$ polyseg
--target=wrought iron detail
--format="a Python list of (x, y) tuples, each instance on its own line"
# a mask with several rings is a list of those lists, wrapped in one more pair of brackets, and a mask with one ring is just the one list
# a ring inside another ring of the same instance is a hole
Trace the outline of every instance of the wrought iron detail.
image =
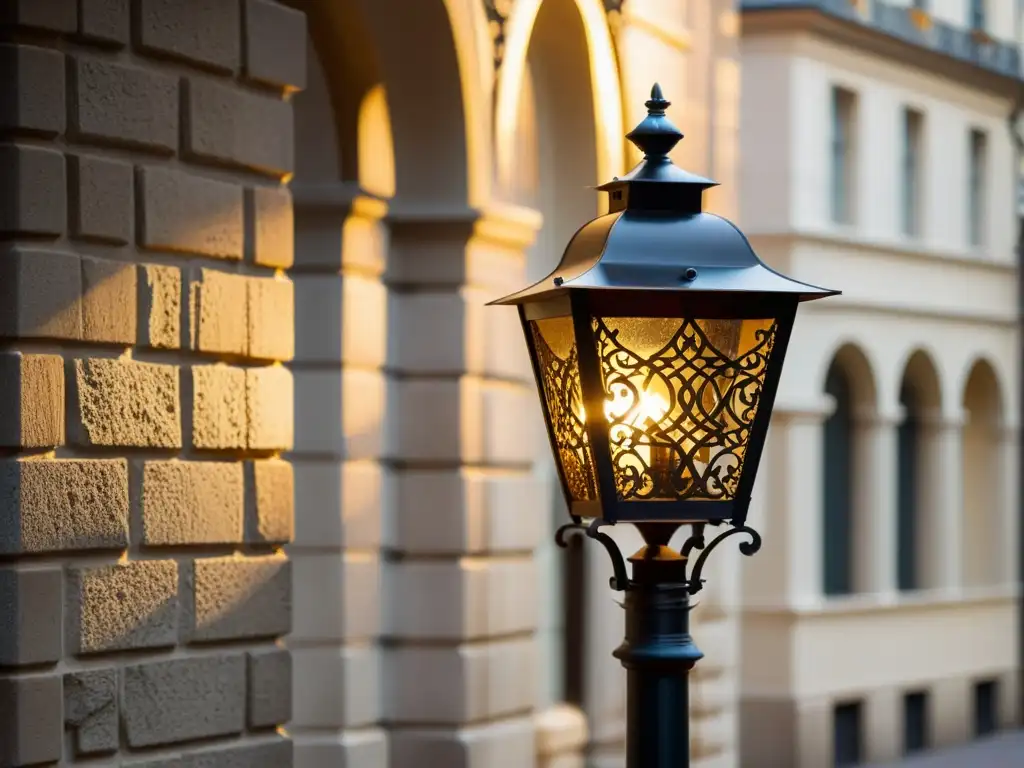
[[(745, 556), (752, 556), (758, 552), (762, 542), (760, 534), (755, 530), (745, 525), (731, 527), (720, 534), (706, 546), (704, 545), (703, 530), (694, 533), (691, 537), (699, 536), (699, 542), (692, 547), (701, 550), (688, 575), (688, 590), (691, 595), (697, 594), (703, 587), (702, 571), (709, 555), (723, 540), (737, 533), (745, 533), (750, 536), (750, 540), (739, 543), (739, 551)], [(684, 545), (683, 550), (687, 550), (688, 541)]]
[[(505, 43), (505, 27), (512, 10), (515, 0), (483, 0), (483, 4), (493, 45), (493, 55), (495, 72), (499, 71), (503, 62)], [(625, 0), (603, 0), (605, 10), (609, 20), (609, 25), (613, 27), (617, 25)]]
[(735, 496), (776, 333), (776, 323), (771, 320), (703, 320), (668, 318), (653, 323), (651, 318), (593, 318), (593, 326), (607, 399), (606, 410), (617, 494), (620, 500), (675, 499), (732, 500)]
[[(707, 543), (705, 539), (705, 523), (697, 523), (679, 551), (680, 555), (688, 561), (695, 549), (701, 552), (692, 563), (688, 563), (686, 574), (683, 580), (690, 595), (695, 595), (703, 589), (704, 581), (702, 577), (704, 567), (710, 554), (724, 539), (739, 533), (747, 534), (751, 540), (739, 543), (739, 552), (745, 556), (752, 556), (760, 550), (762, 543), (761, 535), (754, 529), (745, 525), (733, 525)], [(634, 585), (627, 573), (625, 560), (618, 546), (610, 536), (598, 529), (607, 523), (598, 517), (588, 523), (571, 523), (561, 526), (555, 533), (555, 543), (563, 549), (568, 543), (566, 537), (569, 533), (581, 533), (601, 543), (611, 558), (614, 574), (609, 583), (613, 590), (626, 591)]]
[(503, 60), (505, 43), (505, 27), (507, 20), (511, 13), (514, 0), (483, 0), (484, 9), (487, 17), (489, 31), (491, 36), (493, 47), (494, 68), (496, 72), (500, 69)]
[[(598, 498), (595, 466), (584, 423), (585, 412), (583, 407), (576, 345), (572, 341), (572, 322), (570, 318), (552, 318), (530, 323), (548, 416), (557, 454), (569, 493), (573, 500), (593, 500)], [(563, 358), (554, 352), (546, 337), (562, 336), (563, 345), (569, 348)]]
[(555, 532), (555, 542), (560, 547), (564, 548), (568, 545), (565, 536), (571, 531), (582, 531), (586, 536), (599, 542), (607, 551), (612, 561), (614, 575), (609, 582), (611, 589), (618, 591), (625, 591), (628, 587), (630, 582), (627, 572), (624, 558), (615, 541), (608, 535), (598, 529), (607, 523), (598, 518), (593, 520), (589, 524), (577, 523), (570, 523), (562, 526)]

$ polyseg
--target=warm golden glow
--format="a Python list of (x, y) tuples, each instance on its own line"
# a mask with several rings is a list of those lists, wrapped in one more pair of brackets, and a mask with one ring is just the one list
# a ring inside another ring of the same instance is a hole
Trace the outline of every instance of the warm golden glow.
[(770, 320), (685, 320), (677, 318), (595, 318), (593, 323), (606, 395), (618, 407), (609, 411), (609, 439), (617, 489), (621, 498), (656, 499), (688, 498), (697, 500), (731, 499), (735, 495), (774, 337), (774, 323)]
[(358, 152), (360, 184), (366, 191), (384, 198), (392, 198), (395, 194), (395, 166), (391, 125), (386, 93), (383, 85), (376, 85), (367, 92), (360, 105), (358, 119)]
[[(622, 99), (616, 59), (603, 5), (599, 0), (575, 0), (585, 30), (590, 56), (591, 75), (594, 91), (594, 124), (597, 135), (597, 177), (603, 180), (622, 173), (624, 162)], [(506, 190), (514, 175), (517, 162), (515, 134), (518, 122), (518, 109), (532, 31), (542, 0), (517, 0), (506, 23), (504, 54), (497, 94), (495, 113), (496, 148), (499, 185)]]
[[(619, 498), (624, 500), (665, 499), (728, 500), (735, 496), (774, 341), (775, 324), (773, 320), (685, 320), (677, 318), (595, 318), (593, 323), (605, 394), (603, 414), (608, 424), (608, 444)], [(566, 316), (531, 322), (545, 402), (558, 456), (573, 500), (596, 500), (596, 476), (590, 446), (572, 320)]]

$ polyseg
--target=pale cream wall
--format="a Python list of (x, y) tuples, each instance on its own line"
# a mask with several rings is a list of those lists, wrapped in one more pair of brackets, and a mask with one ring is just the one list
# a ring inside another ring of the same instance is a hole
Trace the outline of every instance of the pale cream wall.
[[(791, 702), (798, 766), (818, 766), (828, 759), (831, 707), (838, 698), (863, 697), (867, 703), (868, 758), (891, 759), (899, 749), (901, 692), (921, 686), (931, 688), (938, 739), (966, 739), (971, 679), (996, 675), (1012, 689), (1017, 658), (1016, 554), (1006, 540), (1016, 541), (1015, 471), (1019, 345), (1014, 244), (1017, 232), (1011, 143), (1005, 125), (1011, 101), (894, 61), (801, 34), (744, 38), (743, 224), (758, 252), (773, 266), (812, 283), (841, 289), (844, 295), (803, 307), (794, 329), (750, 519), (765, 537), (766, 546), (743, 570), (742, 697), (749, 702)], [(826, 371), (836, 353), (849, 344), (862, 356), (874, 395), (868, 413), (859, 415), (855, 545), (857, 595), (833, 599), (822, 596), (822, 424), (833, 406), (822, 393)], [(926, 434), (927, 523), (918, 545), (928, 576), (927, 590), (898, 594), (895, 579), (895, 428), (901, 417), (899, 390), (909, 358), (919, 351), (933, 364), (941, 400)], [(1003, 403), (1002, 428), (991, 439), (996, 482), (980, 508), (964, 498), (964, 387), (977, 361), (992, 365)], [(854, 224), (837, 227), (830, 217), (830, 89), (834, 84), (857, 92)], [(906, 238), (900, 228), (900, 155), (904, 104), (925, 112), (922, 237)], [(972, 250), (967, 243), (967, 133), (972, 126), (988, 130), (990, 166), (986, 248)], [(993, 563), (983, 585), (974, 585), (970, 570), (982, 550)]]

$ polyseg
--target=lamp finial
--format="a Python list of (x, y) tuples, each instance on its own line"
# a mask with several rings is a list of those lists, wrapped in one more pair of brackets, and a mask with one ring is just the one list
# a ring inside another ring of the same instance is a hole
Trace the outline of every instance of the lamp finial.
[(626, 137), (643, 152), (648, 159), (655, 159), (665, 157), (684, 135), (666, 118), (666, 109), (671, 103), (664, 98), (660, 84), (655, 83), (651, 90), (650, 99), (644, 102), (649, 114)]

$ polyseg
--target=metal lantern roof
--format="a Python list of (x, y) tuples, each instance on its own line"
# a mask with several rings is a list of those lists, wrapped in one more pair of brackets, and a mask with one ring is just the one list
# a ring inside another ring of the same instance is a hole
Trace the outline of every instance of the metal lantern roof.
[(600, 291), (617, 290), (677, 291), (696, 294), (718, 293), (771, 295), (805, 302), (841, 293), (788, 278), (762, 263), (741, 231), (727, 219), (702, 211), (702, 193), (718, 183), (676, 167), (667, 154), (684, 136), (664, 115), (670, 103), (664, 99), (659, 85), (655, 84), (646, 105), (649, 115), (626, 137), (646, 155), (630, 173), (597, 187), (610, 195), (610, 212), (585, 224), (571, 239), (557, 268), (548, 277), (525, 289), (491, 303), (497, 305), (517, 305), (555, 298), (579, 289)]

